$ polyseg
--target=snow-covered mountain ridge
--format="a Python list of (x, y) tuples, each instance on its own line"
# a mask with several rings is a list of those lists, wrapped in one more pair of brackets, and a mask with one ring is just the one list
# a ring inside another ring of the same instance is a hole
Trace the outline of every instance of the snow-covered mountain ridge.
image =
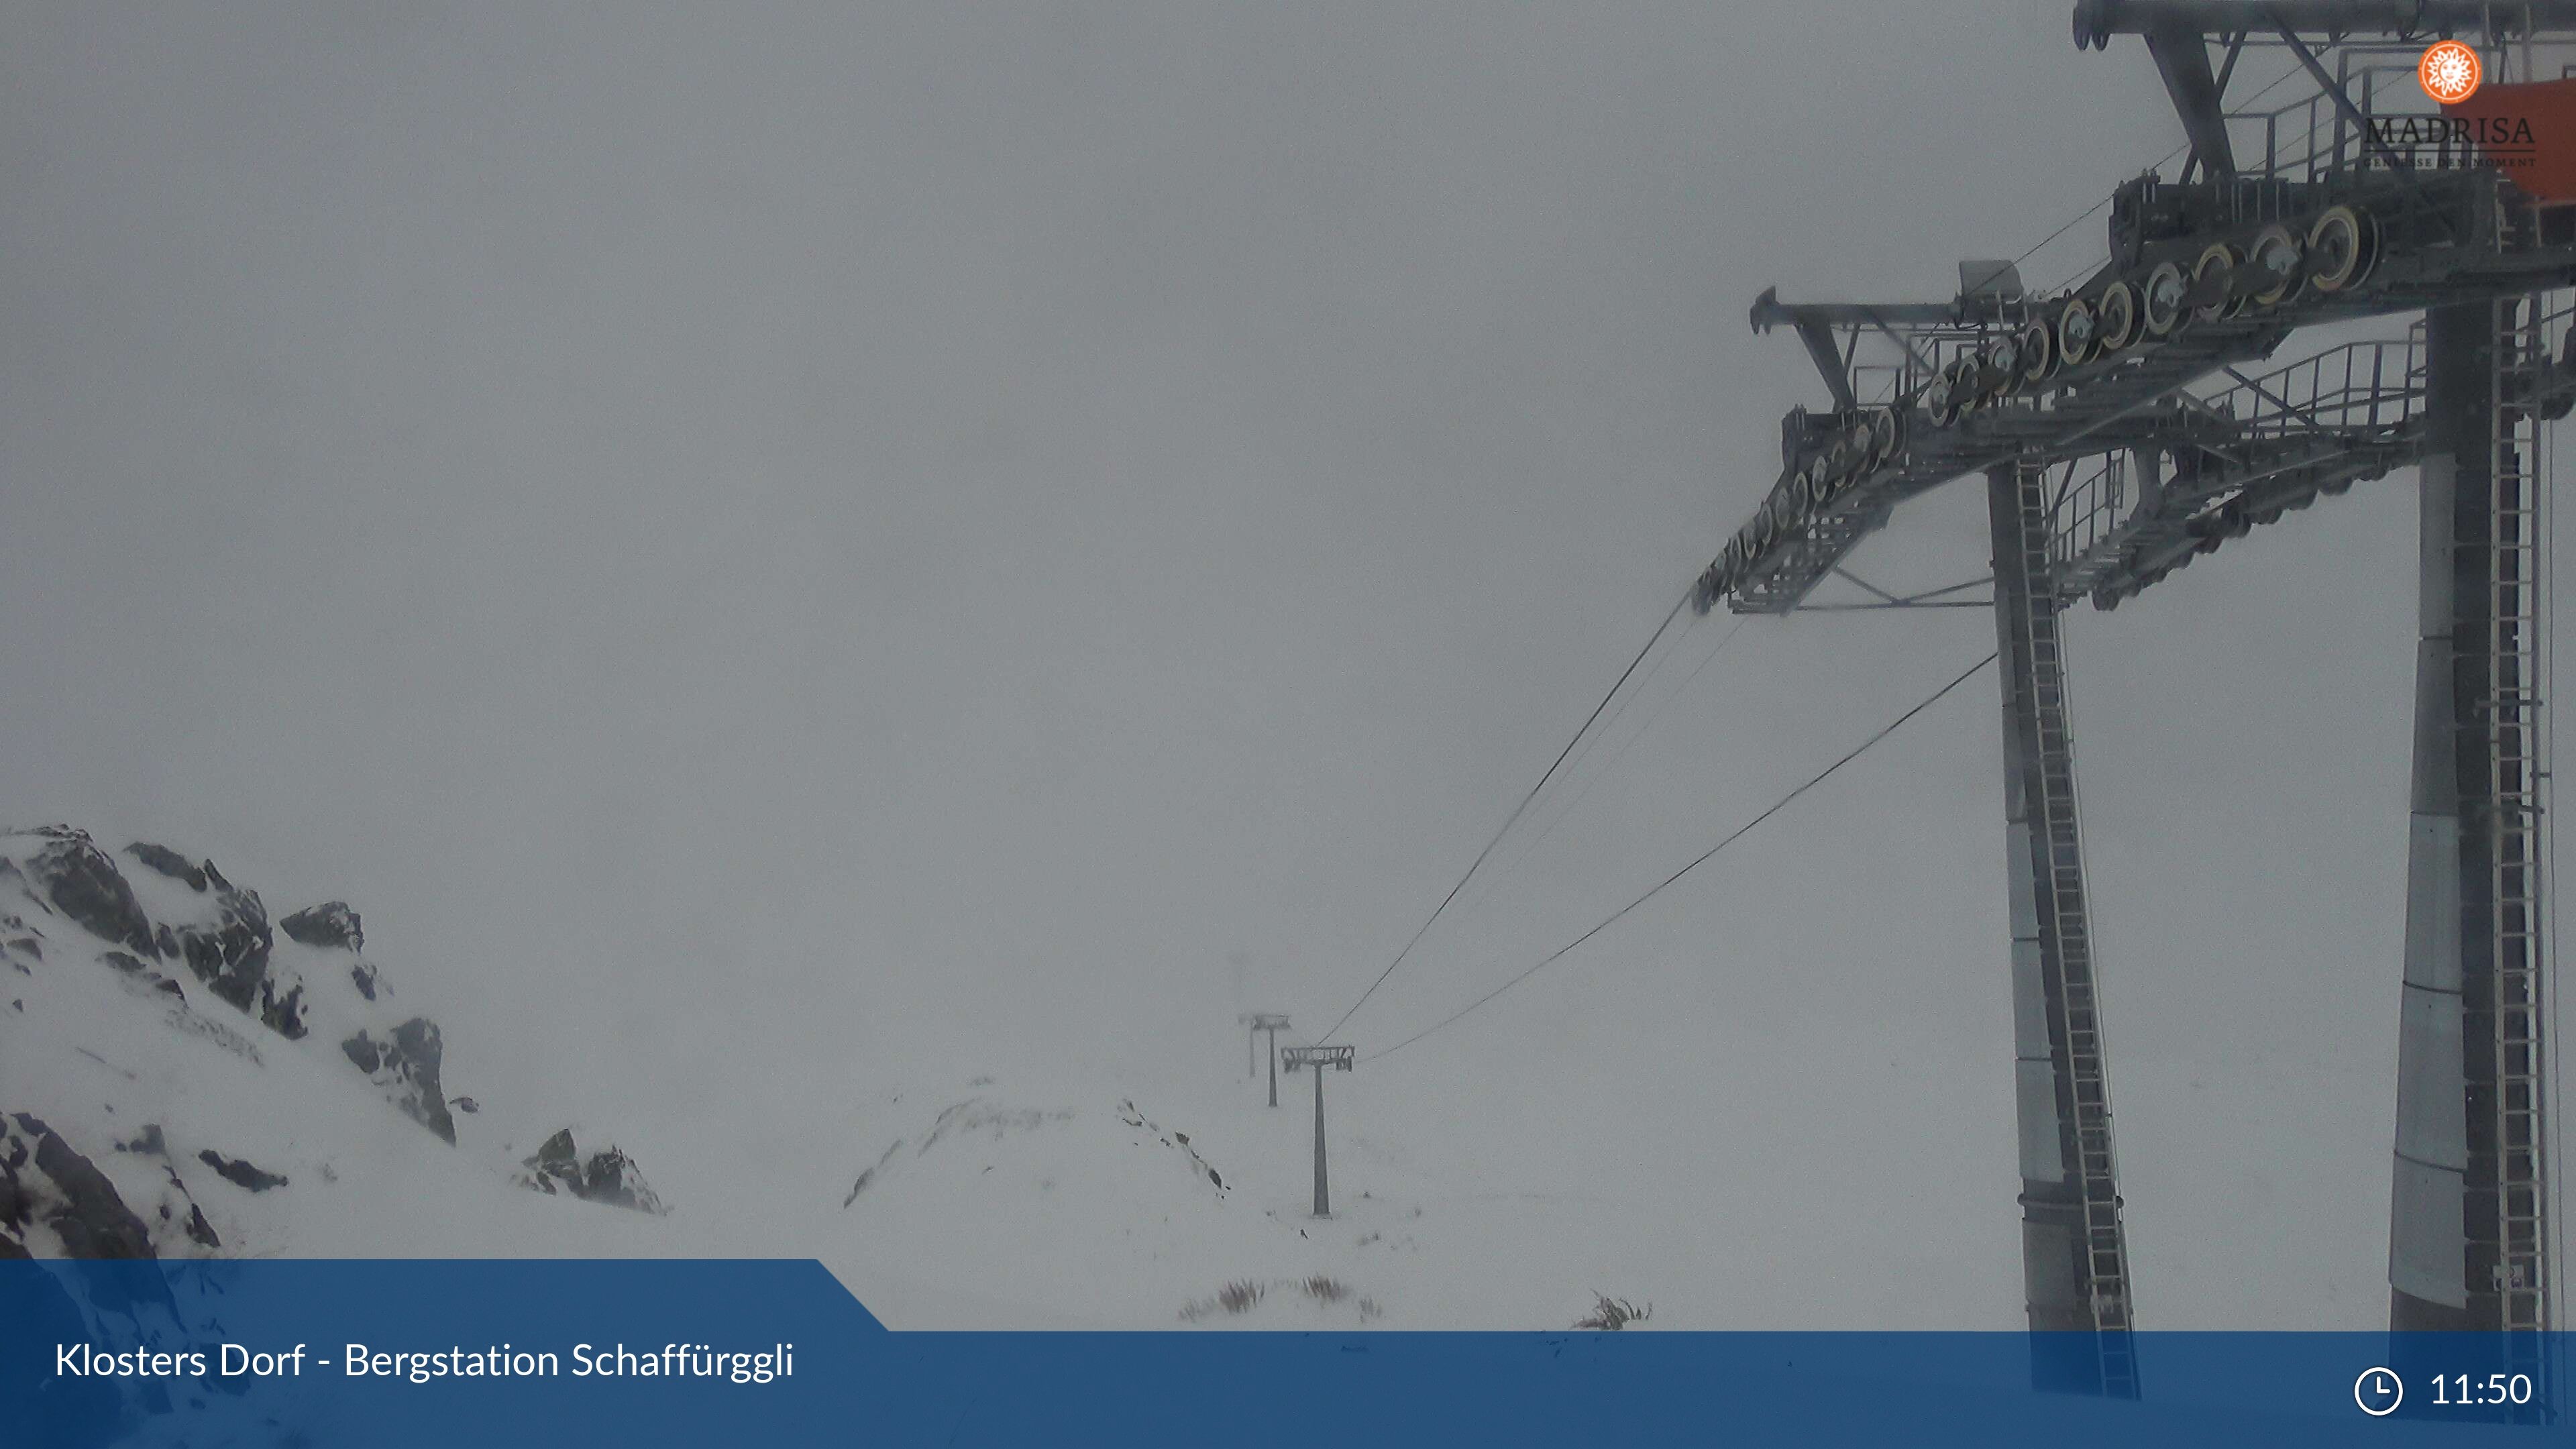
[(231, 882), (216, 865), (146, 841), (112, 854), (78, 828), (50, 826), (0, 836), (0, 1255), (134, 1257), (418, 1251), (413, 1208), (425, 1197), (483, 1196), (533, 1188), (658, 1212), (658, 1201), (623, 1154), (608, 1146), (581, 1161), (567, 1132), (517, 1163), (458, 1130), (474, 1099), (448, 1096), (440, 1024), (408, 1006), (387, 970), (368, 957), (360, 914), (343, 901), (322, 902), (273, 920), (257, 891)]

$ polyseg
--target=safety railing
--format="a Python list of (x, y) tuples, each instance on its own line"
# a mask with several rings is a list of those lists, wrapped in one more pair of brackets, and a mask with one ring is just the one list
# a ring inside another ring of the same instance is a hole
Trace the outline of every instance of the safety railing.
[(2357, 341), (2330, 348), (2257, 377), (2245, 377), (2231, 369), (2220, 375), (2234, 384), (2200, 396), (2200, 407), (2231, 423), (2240, 435), (2269, 440), (2325, 432), (2346, 437), (2392, 434), (2420, 410), (2427, 375), (2421, 322), (2410, 327), (2405, 338)]

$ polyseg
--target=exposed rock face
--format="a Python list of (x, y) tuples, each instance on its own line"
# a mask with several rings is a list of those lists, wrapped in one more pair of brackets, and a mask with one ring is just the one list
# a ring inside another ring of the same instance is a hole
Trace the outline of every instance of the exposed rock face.
[(393, 1028), (388, 1039), (380, 1040), (364, 1029), (342, 1042), (343, 1055), (387, 1092), (396, 1105), (451, 1144), (455, 1142), (455, 1126), (439, 1079), (443, 1046), (438, 1026), (425, 1018), (414, 1017)]
[(27, 863), (45, 899), (60, 913), (98, 937), (153, 958), (161, 954), (151, 922), (112, 859), (98, 849), (86, 833), (67, 826), (49, 826), (30, 833), (49, 841)]
[[(384, 1005), (392, 993), (375, 964), (355, 958), (365, 943), (359, 914), (344, 901), (329, 901), (293, 913), (276, 924), (291, 944), (281, 948), (258, 892), (232, 883), (212, 860), (196, 860), (166, 845), (140, 840), (125, 847), (128, 874), (85, 833), (66, 825), (0, 834), (0, 889), (24, 885), (26, 895), (114, 949), (97, 953), (138, 994), (160, 995), (187, 1007), (183, 1027), (222, 1038), (254, 1058), (257, 1050), (213, 1015), (187, 1004), (195, 986), (290, 1041), (321, 1030), (397, 1107), (452, 1144), (457, 1138), (440, 1075), (442, 1049), (437, 1025)], [(22, 975), (42, 956), (34, 929), (17, 916), (0, 917), (0, 958)], [(308, 956), (296, 968), (297, 950), (343, 953), (325, 975)]]
[(566, 1127), (548, 1137), (535, 1155), (525, 1158), (518, 1181), (533, 1190), (554, 1194), (560, 1191), (579, 1198), (658, 1215), (668, 1212), (630, 1159), (613, 1145), (592, 1155), (585, 1161), (580, 1156), (570, 1128)]
[(288, 1185), (289, 1179), (283, 1175), (267, 1172), (244, 1160), (228, 1158), (212, 1149), (203, 1149), (197, 1154), (199, 1159), (223, 1178), (254, 1193)]
[[(126, 846), (126, 853), (156, 874), (184, 886), (202, 900), (175, 907), (164, 894), (161, 909), (152, 909), (119, 877), (149, 935), (148, 954), (185, 961), (192, 974), (216, 996), (243, 1011), (259, 1015), (291, 1037), (302, 1034), (292, 983), (271, 983), (269, 962), (273, 941), (266, 911), (256, 892), (232, 886), (211, 860), (195, 862), (167, 846), (139, 841)], [(89, 919), (80, 922), (95, 933), (104, 934)], [(111, 870), (114, 862), (101, 854)]]
[[(0, 1115), (0, 1257), (186, 1258), (230, 1251), (272, 1252), (299, 1215), (292, 1207), (335, 1177), (329, 1129), (306, 1130), (297, 1099), (313, 1092), (372, 1091), (452, 1146), (475, 1099), (445, 1093), (442, 1032), (363, 951), (361, 918), (345, 901), (326, 901), (272, 921), (257, 892), (233, 884), (214, 863), (144, 840), (111, 855), (80, 830), (58, 826), (33, 831), (0, 829), (0, 1041), (0, 1067), (35, 1061), (45, 1086), (81, 1077), (82, 1091), (44, 1104), (48, 1118)], [(566, 1130), (511, 1177), (529, 1188), (658, 1215), (665, 1207), (630, 1159), (615, 1146), (583, 1155)], [(374, 1104), (319, 1105), (310, 1123), (364, 1123)]]
[(0, 1118), (0, 1233), (25, 1253), (27, 1232), (40, 1223), (53, 1231), (65, 1257), (124, 1259), (156, 1257), (148, 1230), (97, 1166), (37, 1117), (22, 1113)]
[(127, 852), (143, 864), (164, 875), (187, 883), (193, 891), (204, 892), (208, 883), (204, 869), (188, 860), (178, 852), (167, 847), (147, 842), (135, 842), (128, 845)]
[(280, 919), (277, 924), (292, 940), (322, 948), (344, 948), (354, 953), (363, 952), (363, 933), (359, 915), (345, 902), (331, 901), (293, 913)]
[(303, 983), (296, 982), (281, 993), (277, 990), (278, 982), (272, 978), (262, 982), (258, 1015), (264, 1024), (290, 1040), (299, 1039), (307, 1034)]
[(274, 943), (265, 911), (256, 892), (224, 888), (214, 893), (218, 908), (215, 919), (209, 923), (167, 928), (175, 938), (180, 954), (195, 975), (219, 998), (246, 1012), (258, 1013), (268, 981), (268, 961)]

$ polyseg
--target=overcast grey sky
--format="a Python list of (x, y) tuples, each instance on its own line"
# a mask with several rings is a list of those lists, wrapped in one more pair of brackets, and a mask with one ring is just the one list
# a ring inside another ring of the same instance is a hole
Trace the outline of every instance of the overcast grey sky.
[[(1753, 294), (1944, 297), (1958, 256), (2016, 254), (2179, 139), (2142, 47), (2077, 54), (2061, 0), (1809, 5), (0, 5), (0, 810), (208, 853), (283, 909), (345, 895), (390, 971), (448, 1020), (457, 1088), (688, 1134), (782, 1143), (890, 1063), (979, 1067), (1027, 1052), (1165, 1077), (1232, 1060), (1234, 1012), (1263, 1004), (1326, 1023), (1375, 975), (1774, 474), (1780, 411), (1818, 391), (1794, 340), (1747, 333)], [(2176, 1323), (2378, 1322), (2402, 891), (2414, 512), (2407, 474), (2262, 532), (2071, 635), (2141, 1314)], [(1965, 1226), (1892, 1251), (1897, 1273), (1991, 1252), (1977, 1314), (2017, 1304), (1995, 688), (1987, 676), (1652, 909), (1355, 1089), (1573, 1124), (1572, 1171), (1706, 1153), (1740, 1184), (1776, 1179), (1778, 1217), (1877, 1231), (1912, 1213)], [(1757, 620), (1483, 908), (1433, 939), (1351, 1027), (1363, 1048), (1430, 1022), (1588, 925), (1993, 646), (1983, 614)], [(1983, 570), (1982, 498), (1957, 488), (1909, 509), (1864, 559), (1929, 584)], [(1789, 1251), (1776, 1223), (1744, 1226), (1748, 1251)], [(1824, 1270), (1858, 1303), (1879, 1267)]]

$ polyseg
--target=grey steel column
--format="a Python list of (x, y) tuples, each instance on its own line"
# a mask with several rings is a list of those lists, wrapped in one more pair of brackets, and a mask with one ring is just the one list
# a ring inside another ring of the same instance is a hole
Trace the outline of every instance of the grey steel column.
[(2480, 844), (2462, 822), (2463, 778), (2484, 779), (2482, 733), (2462, 709), (2477, 690), (2462, 668), (2477, 672), (2474, 645), (2486, 609), (2483, 546), (2491, 525), (2492, 305), (2473, 304), (2431, 309), (2426, 316), (2428, 453), (2421, 462), (2419, 620), (2410, 798), (2407, 895), (2390, 1233), (2391, 1328), (2398, 1330), (2459, 1330), (2498, 1327), (2492, 1291), (2476, 1302), (2469, 1231), (2470, 1096), (2478, 1090), (2470, 1057), (2467, 984), (2491, 979), (2488, 938), (2471, 886), (2486, 872), (2468, 860)]
[(1278, 1053), (1276, 1043), (1276, 1032), (1274, 1028), (1268, 1033), (1270, 1050), (1269, 1055), (1269, 1096), (1268, 1105), (1272, 1108), (1278, 1107), (1277, 1084), (1277, 1073)]
[(2531, 1338), (2550, 1325), (2542, 1013), (2540, 700), (2543, 608), (2536, 591), (2540, 478), (2535, 474), (2538, 331), (2518, 298), (2429, 309), (2426, 322), (2428, 451), (2421, 465), (2420, 627), (2412, 772), (2408, 901), (2390, 1231), (2391, 1327), (2506, 1332)]
[(1324, 1109), (1324, 1086), (1325, 1069), (1321, 1061), (1313, 1064), (1315, 1086), (1313, 1215), (1318, 1218), (1329, 1217), (1328, 1177), (1325, 1140)]
[(2138, 1392), (2131, 1346), (2128, 1280), (2078, 832), (2056, 605), (2048, 586), (2048, 521), (2039, 469), (2003, 468), (1988, 474), (2002, 705), (2016, 1091), (2027, 1315), (2034, 1337), (2033, 1382), (2042, 1389), (2133, 1397)]

